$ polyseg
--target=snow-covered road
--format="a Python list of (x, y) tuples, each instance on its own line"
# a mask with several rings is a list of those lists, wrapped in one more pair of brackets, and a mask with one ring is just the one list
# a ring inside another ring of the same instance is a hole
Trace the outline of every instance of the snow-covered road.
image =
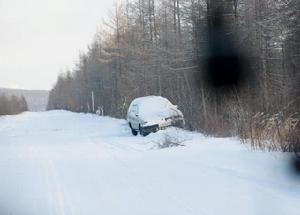
[[(74, 215), (78, 214), (85, 215), (188, 215), (216, 215), (221, 214), (232, 215), (249, 214), (300, 215), (300, 178), (291, 177), (287, 169), (288, 156), (278, 153), (252, 152), (236, 140), (227, 138), (209, 138), (202, 135), (172, 128), (144, 137), (133, 137), (125, 121), (86, 114), (79, 114), (62, 111), (53, 111), (38, 113), (26, 113), (16, 116), (0, 117), (0, 215)], [(185, 146), (161, 149), (156, 146), (165, 139), (167, 134), (184, 141)]]

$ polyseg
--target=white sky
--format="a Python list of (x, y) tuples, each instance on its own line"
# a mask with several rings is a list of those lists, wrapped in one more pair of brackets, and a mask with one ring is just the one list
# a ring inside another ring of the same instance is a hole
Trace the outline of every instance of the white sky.
[(4, 87), (30, 89), (49, 89), (53, 86), (60, 71), (73, 67), (79, 55), (79, 51), (85, 51), (87, 46), (92, 40), (96, 32), (97, 27), (108, 14), (108, 10), (112, 8), (114, 0), (0, 0), (0, 87)]

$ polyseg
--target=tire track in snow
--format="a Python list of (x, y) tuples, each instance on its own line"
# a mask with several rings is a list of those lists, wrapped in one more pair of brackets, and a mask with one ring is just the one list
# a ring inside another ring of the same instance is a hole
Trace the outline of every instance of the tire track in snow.
[[(59, 176), (58, 172), (53, 160), (51, 159), (49, 155), (44, 153), (43, 150), (40, 150), (38, 145), (30, 147), (30, 152), (33, 156), (35, 161), (40, 161), (35, 163), (37, 169), (39, 166), (43, 171), (48, 193), (47, 192), (48, 206), (51, 212), (50, 214), (61, 215), (72, 215), (74, 214), (72, 202), (69, 195), (67, 195), (65, 187), (62, 181)], [(48, 154), (50, 152), (48, 148)]]
[(70, 203), (70, 199), (68, 195), (67, 195), (63, 185), (62, 180), (60, 180), (58, 173), (52, 160), (48, 159), (46, 160), (45, 161), (45, 166), (48, 170), (48, 176), (49, 176), (51, 180), (49, 181), (51, 182), (50, 189), (53, 188), (54, 188), (52, 195), (56, 196), (55, 197), (55, 205), (59, 206), (58, 207), (58, 213), (55, 214), (64, 215), (72, 215), (72, 206)]

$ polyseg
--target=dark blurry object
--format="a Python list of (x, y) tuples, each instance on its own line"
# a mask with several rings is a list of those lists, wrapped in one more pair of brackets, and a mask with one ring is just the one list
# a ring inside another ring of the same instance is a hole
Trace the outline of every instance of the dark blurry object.
[(293, 157), (291, 161), (291, 165), (293, 172), (297, 174), (298, 175), (300, 175), (300, 152), (295, 152), (295, 156)]
[(221, 87), (227, 87), (238, 86), (240, 85), (242, 81), (241, 66), (241, 59), (236, 55), (220, 56), (216, 55), (210, 57), (207, 62), (207, 70), (206, 79), (209, 84), (216, 88)]
[(244, 77), (243, 70), (244, 72), (244, 60), (240, 50), (235, 44), (233, 35), (223, 19), (223, 14), (221, 10), (216, 10), (218, 11), (213, 11), (208, 31), (208, 39), (207, 56), (204, 63), (205, 66), (204, 71), (204, 77), (206, 81), (211, 87), (216, 88), (228, 88), (240, 86), (242, 82)]
[(289, 144), (294, 152), (295, 155), (291, 157), (291, 168), (292, 172), (298, 176), (300, 176), (300, 121), (297, 121), (294, 126), (293, 130), (290, 135), (288, 140)]

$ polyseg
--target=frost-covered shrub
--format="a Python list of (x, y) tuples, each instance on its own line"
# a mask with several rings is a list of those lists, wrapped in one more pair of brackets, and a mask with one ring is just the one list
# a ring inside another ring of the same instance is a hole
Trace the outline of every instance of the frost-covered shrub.
[(250, 142), (252, 147), (256, 149), (264, 149), (270, 151), (276, 150), (283, 151), (299, 151), (300, 139), (300, 118), (299, 114), (295, 114), (290, 116), (282, 116), (284, 115), (279, 113), (271, 115), (262, 113), (258, 113), (253, 116), (249, 118), (245, 121), (245, 125), (243, 127), (243, 134), (242, 139), (247, 141), (248, 139)]

